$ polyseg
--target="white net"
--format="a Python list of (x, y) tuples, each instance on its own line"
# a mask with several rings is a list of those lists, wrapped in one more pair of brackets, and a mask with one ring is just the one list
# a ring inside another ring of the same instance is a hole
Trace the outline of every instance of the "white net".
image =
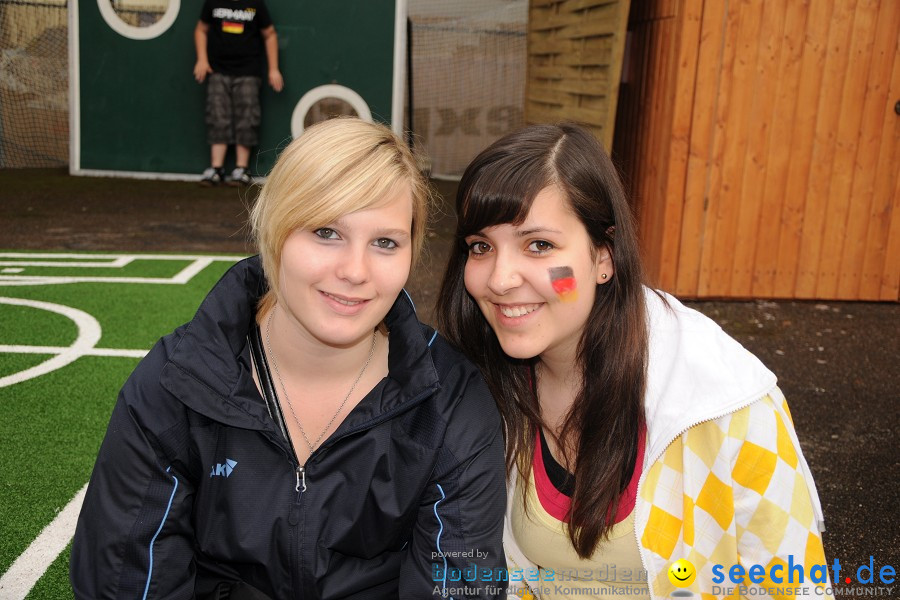
[(68, 162), (68, 115), (67, 0), (0, 0), (0, 168), (19, 167), (46, 167), (65, 166)]
[(418, 152), (427, 156), (433, 176), (458, 177), (477, 153), (500, 136), (522, 125), (523, 119), (526, 55), (527, 0), (410, 0), (408, 7), (411, 24), (413, 129)]

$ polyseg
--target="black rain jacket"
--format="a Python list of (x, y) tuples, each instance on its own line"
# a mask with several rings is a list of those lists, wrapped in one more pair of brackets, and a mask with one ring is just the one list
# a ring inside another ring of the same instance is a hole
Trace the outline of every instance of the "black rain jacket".
[(385, 319), (390, 332), (389, 374), (358, 404), (306, 462), (306, 491), (298, 485), (296, 457), (278, 419), (253, 383), (248, 335), (256, 331), (254, 308), (264, 285), (260, 262), (255, 256), (232, 267), (205, 299), (192, 321), (159, 341), (133, 372), (121, 391), (94, 468), (72, 546), (70, 576), (76, 598), (119, 598), (138, 599), (226, 597), (229, 584), (277, 599), (500, 598), (506, 566), (501, 544), (505, 497), (503, 442), (498, 411), (477, 369), (416, 317), (411, 301), (402, 292)]

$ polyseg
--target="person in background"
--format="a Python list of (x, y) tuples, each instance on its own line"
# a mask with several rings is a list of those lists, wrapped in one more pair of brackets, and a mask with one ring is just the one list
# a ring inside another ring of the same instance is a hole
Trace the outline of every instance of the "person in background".
[[(739, 587), (728, 580), (730, 567), (753, 569), (742, 585), (758, 588), (748, 593), (768, 597), (764, 589), (789, 587), (817, 597), (831, 586), (811, 584), (811, 569), (825, 563), (821, 537), (823, 518), (814, 483), (801, 451), (788, 408), (771, 371), (706, 317), (643, 283), (638, 241), (629, 206), (614, 165), (592, 133), (579, 125), (534, 125), (501, 138), (475, 158), (461, 178), (456, 201), (458, 228), (436, 311), (442, 333), (479, 365), (500, 407), (505, 426), (510, 483), (504, 543), (511, 571), (540, 598), (723, 597)], [(803, 584), (793, 569), (793, 585), (787, 583), (790, 564), (803, 566)]]
[(505, 574), (502, 538), (505, 491), (502, 429), (498, 411), (477, 369), (431, 328), (420, 323), (403, 287), (423, 245), (429, 189), (406, 145), (386, 127), (350, 118), (325, 121), (308, 129), (281, 153), (252, 210), (250, 226), (261, 255), (239, 262), (214, 286), (191, 322), (162, 338), (136, 368), (120, 393), (90, 481), (72, 545), (70, 575), (76, 598), (354, 599), (499, 598), (506, 587), (460, 583), (463, 572)]
[[(274, 91), (281, 92), (284, 84), (278, 61), (278, 42), (276, 32), (264, 0), (205, 0), (194, 34), (197, 59), (193, 73), (198, 84), (208, 80), (206, 110), (207, 140), (210, 145), (210, 167), (203, 172), (201, 182), (205, 185), (217, 185), (223, 183), (236, 186), (248, 185), (253, 181), (248, 167), (251, 149), (257, 145), (261, 114), (259, 95), (262, 75), (265, 69), (268, 82)], [(235, 168), (227, 178), (224, 172), (224, 163), (227, 149), (233, 143), (235, 147)]]

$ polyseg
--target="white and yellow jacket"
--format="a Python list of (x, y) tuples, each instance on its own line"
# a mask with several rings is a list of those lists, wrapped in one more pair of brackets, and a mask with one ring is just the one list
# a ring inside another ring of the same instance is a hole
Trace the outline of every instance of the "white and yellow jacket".
[[(698, 577), (688, 588), (696, 598), (740, 597), (741, 586), (758, 588), (749, 592), (755, 599), (786, 595), (804, 597), (825, 597), (832, 584), (810, 582), (812, 566), (825, 564), (821, 535), (825, 524), (813, 479), (801, 451), (785, 399), (776, 385), (776, 376), (711, 320), (667, 295), (668, 308), (652, 290), (646, 294), (650, 332), (648, 383), (645, 405), (648, 438), (635, 508), (635, 531), (642, 562), (647, 572), (651, 598), (668, 598), (676, 589), (667, 578), (670, 565), (682, 557), (694, 563)], [(504, 544), (512, 580), (515, 569), (535, 569), (518, 548), (510, 527), (508, 508)], [(767, 577), (761, 584), (730, 582), (728, 570), (738, 563), (746, 569), (761, 564)], [(804, 564), (804, 583), (787, 583), (787, 563)], [(510, 478), (508, 503), (516, 500), (516, 472)], [(721, 564), (725, 582), (714, 583), (713, 566)], [(783, 576), (782, 584), (767, 578), (776, 564), (775, 576)]]

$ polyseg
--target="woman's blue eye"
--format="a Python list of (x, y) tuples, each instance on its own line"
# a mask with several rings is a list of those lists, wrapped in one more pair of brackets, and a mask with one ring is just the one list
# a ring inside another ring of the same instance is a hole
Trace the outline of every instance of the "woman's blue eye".
[(337, 233), (334, 229), (328, 228), (319, 228), (314, 231), (315, 234), (320, 237), (326, 239), (339, 239)]
[(490, 251), (490, 246), (486, 242), (480, 241), (476, 241), (468, 244), (469, 253), (475, 255), (481, 255), (486, 253)]
[(387, 238), (379, 238), (375, 240), (374, 245), (381, 249), (394, 249), (398, 247), (398, 244), (394, 240)]
[(554, 248), (553, 244), (547, 241), (543, 240), (537, 240), (530, 243), (528, 247), (528, 250), (534, 253), (543, 253), (553, 249)]

